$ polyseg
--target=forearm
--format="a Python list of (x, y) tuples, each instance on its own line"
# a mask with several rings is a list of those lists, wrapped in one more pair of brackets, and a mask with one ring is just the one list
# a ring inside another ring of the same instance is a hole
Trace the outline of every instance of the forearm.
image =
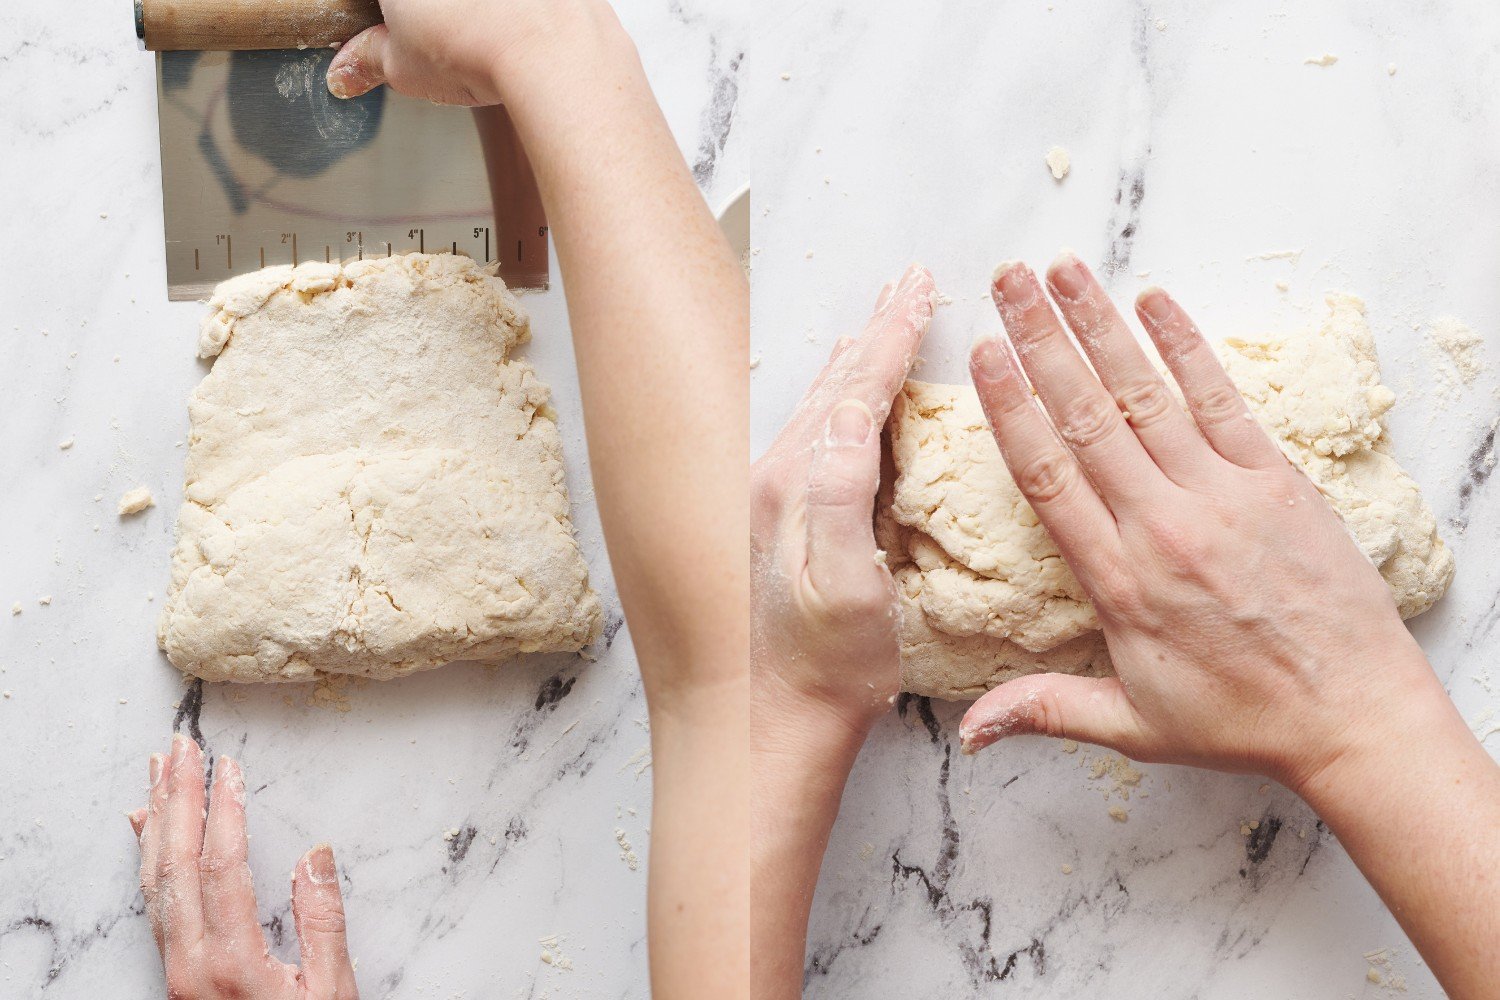
[(864, 738), (864, 730), (831, 719), (814, 707), (771, 697), (758, 686), (752, 703), (751, 958), (752, 996), (757, 1000), (788, 1000), (801, 996), (809, 915), (822, 862), (846, 782)]
[(629, 39), (609, 14), (550, 54), (545, 86), (507, 85), (511, 114), (535, 168), (564, 275), (583, 397), (594, 482), (612, 563), (651, 696), (661, 699), (657, 678), (679, 665), (696, 679), (722, 679), (743, 671), (743, 656), (717, 655), (725, 644), (742, 651), (747, 590), (745, 545), (748, 534), (748, 284), (696, 186), (659, 110)]
[(1333, 764), (1297, 789), (1338, 837), (1454, 1000), (1476, 1000), (1491, 996), (1500, 975), (1500, 876), (1494, 861), (1500, 857), (1500, 772), (1433, 678), (1429, 689), (1401, 708), (1399, 730), (1361, 721), (1389, 733), (1365, 741), (1366, 747)]
[(749, 963), (748, 763), (745, 680), (689, 695), (668, 710), (652, 712), (652, 739), (654, 781), (648, 912), (653, 996), (665, 1000), (702, 997), (745, 998)]

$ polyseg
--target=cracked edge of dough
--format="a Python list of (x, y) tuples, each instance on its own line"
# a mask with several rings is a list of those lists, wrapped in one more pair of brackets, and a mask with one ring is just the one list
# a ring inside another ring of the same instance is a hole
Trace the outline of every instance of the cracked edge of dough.
[(216, 287), (207, 304), (209, 309), (199, 328), (198, 357), (209, 360), (224, 351), (238, 322), (267, 308), (279, 295), (294, 294), (306, 301), (342, 288), (350, 288), (364, 279), (384, 277), (387, 272), (401, 270), (411, 275), (417, 288), (433, 280), (429, 275), (446, 276), (456, 275), (470, 284), (486, 283), (500, 295), (506, 326), (515, 331), (515, 345), (527, 342), (530, 337), (529, 318), (511, 291), (490, 268), (462, 255), (415, 253), (337, 263), (306, 261), (296, 265), (275, 265), (225, 280)]

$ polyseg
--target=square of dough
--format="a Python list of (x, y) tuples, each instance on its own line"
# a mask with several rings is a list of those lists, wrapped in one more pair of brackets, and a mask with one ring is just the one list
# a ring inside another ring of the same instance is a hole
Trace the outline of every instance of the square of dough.
[[(877, 536), (895, 578), (903, 610), (903, 687), (914, 693), (949, 699), (968, 699), (1017, 676), (1042, 671), (1103, 675), (1111, 669), (1093, 606), (1010, 477), (972, 387), (907, 382), (896, 400), (889, 427), (892, 471), (877, 507)], [(1392, 457), (1383, 417), (1396, 398), (1381, 382), (1373, 341), (1360, 300), (1347, 294), (1328, 297), (1329, 316), (1320, 328), (1297, 336), (1226, 340), (1217, 351), (1256, 418), (1289, 459), (1309, 476), (1386, 580), (1404, 619), (1424, 612), (1445, 592), (1454, 572), (1453, 557), (1437, 533), (1435, 517), (1412, 480)]]
[(199, 355), (217, 359), (188, 402), (191, 425), (171, 584), (157, 632), (160, 644), (177, 668), (210, 681), (305, 681), (327, 673), (388, 679), (459, 659), (493, 661), (524, 653), (580, 650), (600, 632), (601, 609), (572, 530), (559, 436), (544, 386), (527, 363), (507, 357), (529, 334), (527, 318), (502, 282), (459, 255), (410, 255), (350, 263), (274, 267), (226, 281), (216, 290), (200, 334)]

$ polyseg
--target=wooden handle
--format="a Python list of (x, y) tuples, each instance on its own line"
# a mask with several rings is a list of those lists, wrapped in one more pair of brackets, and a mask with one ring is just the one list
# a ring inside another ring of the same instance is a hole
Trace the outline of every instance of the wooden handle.
[(323, 48), (343, 42), (383, 20), (378, 0), (136, 0), (137, 32), (148, 51), (217, 51), (274, 49)]

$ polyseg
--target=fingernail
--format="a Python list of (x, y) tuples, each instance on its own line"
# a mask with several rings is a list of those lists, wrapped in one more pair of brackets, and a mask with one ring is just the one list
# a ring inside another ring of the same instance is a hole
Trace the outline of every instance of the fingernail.
[(149, 780), (150, 785), (153, 789), (158, 784), (161, 776), (165, 759), (163, 754), (155, 753), (150, 756), (148, 768)]
[(1089, 273), (1082, 261), (1072, 254), (1063, 254), (1053, 265), (1049, 272), (1049, 284), (1056, 295), (1069, 303), (1077, 303), (1086, 298), (1090, 289)]
[(233, 758), (225, 757), (219, 760), (219, 776), (218, 783), (221, 790), (231, 796), (237, 804), (243, 806), (245, 799), (245, 787), (242, 772), (237, 762)]
[(310, 881), (314, 884), (321, 885), (337, 882), (337, 870), (331, 845), (323, 842), (310, 850), (303, 856), (303, 867)]
[(171, 762), (174, 767), (182, 763), (185, 758), (189, 741), (187, 737), (179, 733), (174, 735), (172, 743), (171, 758)]
[(1017, 310), (1026, 310), (1035, 304), (1038, 298), (1037, 283), (1029, 268), (1024, 264), (1017, 262), (1006, 262), (999, 266), (993, 276), (992, 283), (992, 291), (997, 305)]
[(874, 423), (873, 415), (863, 402), (856, 400), (848, 400), (839, 404), (831, 413), (827, 421), (826, 440), (828, 445), (836, 447), (862, 446), (868, 442), (873, 431)]
[(1143, 316), (1154, 323), (1160, 324), (1168, 319), (1171, 313), (1171, 300), (1169, 295), (1161, 288), (1153, 286), (1142, 292), (1137, 299), (1137, 305)]
[(1009, 349), (998, 337), (990, 336), (977, 339), (971, 349), (971, 366), (974, 372), (989, 380), (1001, 379), (1014, 371), (1014, 364)]
[(327, 73), (327, 86), (330, 93), (336, 98), (347, 101), (352, 95), (349, 83), (355, 75), (355, 67), (352, 61), (347, 59), (341, 62), (336, 60)]

